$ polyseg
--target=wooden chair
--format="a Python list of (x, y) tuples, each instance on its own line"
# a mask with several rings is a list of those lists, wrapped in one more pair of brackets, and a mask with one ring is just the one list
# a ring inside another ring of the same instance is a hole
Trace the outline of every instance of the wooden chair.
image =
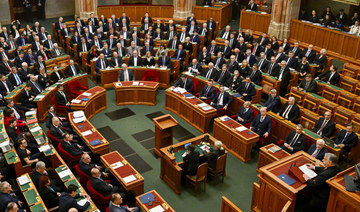
[(339, 94), (339, 90), (338, 90), (334, 88), (329, 86), (325, 86), (324, 90), (322, 92), (322, 96), (327, 99), (331, 101), (335, 101), (337, 97)]
[(339, 87), (343, 88), (345, 90), (352, 92), (354, 91), (356, 86), (357, 86), (358, 83), (359, 85), (359, 80), (357, 80), (351, 77), (347, 76), (344, 76), (344, 75), (340, 77), (340, 80)]
[(334, 114), (334, 122), (338, 124), (345, 125), (348, 123), (350, 123), (352, 119), (355, 114), (353, 111), (341, 106), (340, 106), (336, 108), (336, 112)]
[(352, 110), (357, 113), (360, 113), (360, 97), (357, 97), (354, 101), (354, 103), (352, 107)]
[(358, 96), (348, 91), (342, 90), (341, 92), (340, 90), (338, 97), (337, 95), (336, 103), (341, 106), (348, 108), (352, 108), (353, 104), (354, 104), (355, 100), (357, 97)]
[(308, 93), (305, 97), (302, 103), (302, 107), (303, 107), (311, 111), (316, 111), (319, 105), (323, 98), (323, 97), (316, 95), (318, 94)]
[(303, 127), (308, 129), (312, 131), (312, 130), (314, 127), (316, 122), (320, 117), (319, 115), (311, 111), (306, 109), (302, 109), (301, 112), (299, 123), (303, 125)]
[(207, 163), (203, 163), (198, 167), (197, 174), (194, 176), (186, 175), (187, 182), (189, 182), (193, 185), (195, 186), (195, 196), (197, 195), (197, 191), (198, 185), (199, 183), (204, 182), (204, 192), (206, 192), (206, 185), (208, 169), (208, 165)]
[(323, 116), (326, 111), (329, 111), (333, 113), (333, 115), (335, 111), (338, 106), (337, 104), (331, 101), (323, 99), (320, 103), (320, 104), (316, 112), (318, 114), (321, 116)]
[(216, 184), (218, 175), (219, 176), (222, 176), (222, 184), (224, 180), (224, 176), (226, 176), (226, 163), (227, 153), (224, 154), (217, 158), (215, 170), (209, 167), (209, 176), (210, 174), (213, 178), (214, 176), (214, 184)]

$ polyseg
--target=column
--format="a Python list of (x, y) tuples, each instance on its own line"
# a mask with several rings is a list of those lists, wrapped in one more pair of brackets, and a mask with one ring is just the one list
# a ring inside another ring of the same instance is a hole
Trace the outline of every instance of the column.
[(76, 0), (75, 3), (75, 15), (81, 18), (82, 19), (87, 19), (89, 18), (91, 13), (93, 13), (97, 18), (97, 12), (98, 0)]
[(191, 15), (193, 5), (196, 5), (196, 0), (174, 0), (174, 12), (173, 17), (176, 18), (186, 18)]
[(272, 4), (272, 8), (271, 17), (268, 33), (271, 35), (269, 36), (275, 36), (280, 39), (288, 38), (288, 37), (290, 33), (290, 27), (291, 19), (294, 18), (298, 18), (300, 7), (301, 0), (273, 0)]

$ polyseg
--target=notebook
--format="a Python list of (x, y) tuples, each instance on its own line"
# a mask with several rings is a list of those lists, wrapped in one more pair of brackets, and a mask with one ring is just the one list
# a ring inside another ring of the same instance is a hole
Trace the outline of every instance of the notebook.
[(102, 143), (99, 139), (97, 139), (95, 140), (90, 142), (90, 145), (94, 146), (98, 145)]
[(289, 185), (291, 185), (297, 182), (295, 180), (291, 178), (287, 175), (284, 173), (278, 176), (278, 178), (279, 178), (283, 181)]

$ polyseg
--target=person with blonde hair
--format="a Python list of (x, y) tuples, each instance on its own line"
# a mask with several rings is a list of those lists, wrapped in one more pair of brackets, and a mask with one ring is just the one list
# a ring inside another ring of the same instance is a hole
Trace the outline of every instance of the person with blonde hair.
[(216, 148), (211, 148), (207, 151), (204, 151), (205, 159), (206, 157), (209, 169), (211, 169), (215, 170), (216, 168), (216, 164), (217, 158), (224, 154), (225, 154), (225, 150), (221, 141), (215, 141), (214, 143), (214, 147)]

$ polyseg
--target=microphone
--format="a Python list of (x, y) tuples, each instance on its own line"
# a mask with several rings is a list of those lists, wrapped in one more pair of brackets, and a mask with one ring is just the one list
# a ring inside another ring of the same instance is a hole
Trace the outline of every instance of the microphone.
[(168, 152), (170, 152), (172, 155), (173, 151), (173, 147), (169, 147)]
[(306, 162), (317, 162), (315, 161), (310, 159), (306, 160), (302, 159), (304, 160), (297, 160), (291, 163), (289, 169), (294, 168), (292, 167), (296, 167), (297, 162), (301, 163)]

